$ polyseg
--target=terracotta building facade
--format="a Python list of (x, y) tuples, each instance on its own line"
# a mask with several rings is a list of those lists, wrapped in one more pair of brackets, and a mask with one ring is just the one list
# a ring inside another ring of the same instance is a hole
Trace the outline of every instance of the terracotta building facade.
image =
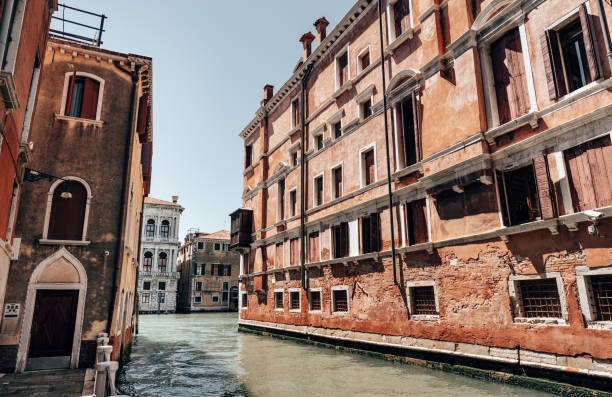
[(46, 45), (35, 116), (32, 121), (30, 137), (36, 148), (28, 167), (28, 182), (23, 185), (21, 207), (16, 222), (15, 236), (21, 239), (21, 246), (9, 272), (6, 301), (15, 308), (11, 316), (4, 315), (0, 332), (0, 371), (21, 371), (33, 369), (91, 367), (95, 360), (98, 333), (107, 333), (113, 348), (111, 360), (118, 360), (129, 346), (135, 323), (135, 301), (143, 199), (149, 193), (152, 135), (152, 59), (147, 57), (110, 51), (93, 46), (50, 38)]
[[(45, 49), (52, 12), (58, 8), (56, 0), (13, 0), (0, 2), (0, 72), (0, 147), (0, 311), (4, 312), (4, 300), (10, 263), (19, 249), (20, 239), (14, 240), (15, 223), (19, 207), (20, 193), (22, 189), (24, 166), (32, 157), (32, 149), (30, 133), (39, 86), (40, 75), (43, 62), (46, 53)], [(6, 309), (13, 310), (12, 306)]]
[(212, 311), (235, 311), (238, 307), (238, 282), (240, 257), (237, 253), (229, 251), (229, 231), (223, 230), (211, 234), (199, 232), (190, 232), (185, 239), (185, 244), (179, 247), (178, 262), (178, 267), (180, 274), (178, 290), (178, 310), (185, 312)]
[(138, 307), (140, 313), (172, 313), (176, 311), (178, 281), (180, 276), (177, 267), (177, 260), (179, 244), (178, 232), (180, 223), (180, 218), (184, 208), (178, 204), (178, 196), (173, 196), (171, 202), (151, 197), (146, 197), (144, 203), (138, 282)]
[(377, 0), (359, 0), (330, 33), (325, 18), (315, 21), (316, 36), (308, 32), (300, 38), (304, 54), (288, 81), (276, 92), (268, 85), (255, 117), (240, 134), (245, 143), (243, 207), (232, 214), (232, 247), (241, 252), (240, 326), (316, 339), (443, 360), (538, 373), (572, 374), (571, 382), (593, 385), (612, 379), (612, 187), (612, 117), (610, 25), (612, 12), (609, 2), (570, 0), (396, 0), (382, 1), (380, 17)]

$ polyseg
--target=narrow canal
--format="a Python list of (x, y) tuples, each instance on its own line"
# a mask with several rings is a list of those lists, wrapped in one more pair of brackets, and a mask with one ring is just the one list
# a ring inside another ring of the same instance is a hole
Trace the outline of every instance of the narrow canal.
[(501, 397), (510, 396), (533, 397), (550, 395), (511, 386), (495, 384), (434, 370), (411, 366), (363, 356), (271, 338), (237, 332), (237, 313), (210, 313), (182, 315), (149, 315), (140, 317), (140, 333), (135, 337), (130, 361), (119, 374), (119, 387), (123, 393), (136, 397), (145, 396), (247, 396), (255, 397), (284, 396), (326, 396), (451, 396), (456, 397), (494, 396)]

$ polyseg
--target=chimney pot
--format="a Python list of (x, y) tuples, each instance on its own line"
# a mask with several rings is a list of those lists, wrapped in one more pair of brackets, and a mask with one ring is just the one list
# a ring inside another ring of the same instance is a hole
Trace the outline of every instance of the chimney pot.
[(271, 84), (266, 84), (264, 87), (264, 102), (266, 102), (270, 100), (273, 96), (274, 92), (274, 86), (270, 85)]
[(179, 196), (175, 196), (177, 195), (173, 196), (172, 197), (172, 202), (176, 204), (178, 202)]
[(311, 45), (315, 38), (313, 34), (310, 32), (306, 32), (300, 39), (301, 44), (302, 42), (304, 49), (303, 58), (304, 62), (310, 56), (312, 48), (312, 45)]
[(326, 37), (326, 29), (329, 24), (330, 24), (328, 20), (324, 17), (317, 19), (314, 24), (315, 27), (317, 32), (317, 45), (318, 47), (321, 43)]

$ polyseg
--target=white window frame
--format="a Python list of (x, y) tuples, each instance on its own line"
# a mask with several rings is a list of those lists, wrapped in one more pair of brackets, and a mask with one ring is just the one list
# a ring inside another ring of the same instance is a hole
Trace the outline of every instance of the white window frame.
[[(202, 302), (202, 297), (200, 296), (194, 296), (194, 303), (199, 304), (203, 303)], [(199, 302), (198, 300), (199, 298)]]
[[(321, 124), (321, 125), (311, 132), (312, 136), (312, 150), (314, 151), (318, 151), (324, 149), (325, 145), (325, 139), (324, 134), (325, 128), (325, 124)], [(322, 140), (322, 146), (319, 150), (317, 143), (317, 140), (320, 136)]]
[[(393, 43), (396, 40), (401, 36), (408, 32), (402, 32), (402, 35), (396, 37), (395, 30), (395, 22), (394, 7), (393, 7), (398, 0), (390, 0), (387, 5), (387, 23), (388, 31), (389, 43)], [(412, 0), (409, 0), (410, 20), (410, 30), (414, 30), (414, 20)]]
[[(566, 297), (563, 285), (562, 277), (560, 272), (548, 272), (539, 274), (523, 275), (510, 275), (508, 281), (509, 293), (513, 309), (513, 321), (516, 323), (526, 323), (548, 325), (569, 325), (568, 311)], [(555, 279), (559, 298), (562, 316), (561, 318), (528, 318), (523, 316), (519, 284), (523, 280), (541, 280), (543, 279)]]
[[(141, 303), (149, 304), (150, 302), (150, 294), (148, 293), (143, 293), (141, 296)], [(145, 302), (145, 297), (147, 298)]]
[[(212, 295), (211, 298), (211, 302), (214, 303), (220, 303), (221, 300), (220, 299), (219, 295)], [(215, 300), (216, 297), (216, 302)]]
[(361, 65), (361, 59), (366, 53), (369, 54), (370, 58), (370, 66), (369, 64), (367, 68), (369, 68), (372, 64), (372, 58), (371, 47), (372, 46), (368, 45), (357, 54), (357, 75), (361, 74), (364, 70)]
[(334, 58), (335, 91), (337, 91), (342, 88), (339, 84), (339, 76), (338, 59), (346, 53), (347, 59), (348, 77), (346, 82), (344, 82), (343, 86), (348, 84), (352, 81), (351, 76), (350, 48), (350, 43), (348, 43), (339, 51), (338, 51)]
[[(410, 319), (418, 321), (434, 321), (440, 319), (439, 297), (438, 290), (435, 280), (427, 280), (423, 281), (410, 281), (406, 283), (407, 297), (407, 302), (410, 315), (411, 313)], [(436, 309), (437, 315), (416, 315), (412, 313), (413, 309), (413, 289), (416, 287), (430, 287), (431, 285), (434, 289), (434, 293)]]
[[(344, 172), (343, 161), (341, 161), (330, 168), (330, 189), (332, 200), (334, 200), (344, 196)], [(339, 168), (341, 168), (342, 180), (342, 182), (341, 195), (337, 197), (335, 195), (335, 184), (336, 182), (335, 177), (335, 173), (334, 171)]]
[[(104, 92), (105, 80), (97, 75), (91, 73), (79, 71), (76, 71), (76, 75), (78, 78), (80, 76), (90, 78), (99, 82), (99, 87), (98, 98), (95, 121), (101, 122), (101, 115), (103, 96)], [(65, 114), (66, 108), (66, 104), (70, 83), (70, 79), (75, 73), (73, 72), (66, 72), (64, 79), (64, 86), (62, 96), (62, 100), (60, 110), (60, 116), (65, 117), (76, 120), (91, 121), (90, 119), (78, 118), (69, 116)]]
[[(323, 311), (323, 309), (322, 288), (321, 287), (318, 287), (314, 288), (309, 288), (308, 291), (309, 295), (308, 298), (308, 313), (321, 314)], [(319, 310), (311, 310), (311, 303), (310, 294), (313, 292), (318, 292), (320, 296), (321, 309)]]
[(587, 328), (594, 329), (612, 330), (612, 321), (599, 321), (595, 320), (596, 316), (596, 312), (593, 302), (593, 296), (591, 280), (590, 281), (591, 276), (608, 275), (612, 275), (612, 266), (610, 266), (599, 268), (590, 268), (586, 266), (578, 266), (575, 268), (578, 293), (578, 297), (581, 310), (584, 316)]
[[(284, 289), (280, 288), (276, 289), (274, 289), (274, 293), (273, 297), (274, 303), (273, 301), (274, 309), (274, 310), (280, 312), (284, 312)], [(282, 295), (282, 308), (277, 308), (277, 305), (276, 294), (280, 292)]]
[[(322, 171), (314, 176), (313, 179), (313, 208), (319, 207), (325, 203), (325, 194), (324, 186), (325, 184), (324, 171)], [(316, 187), (316, 181), (318, 178), (322, 178), (322, 202), (318, 203), (316, 199), (317, 194)]]
[(375, 180), (370, 184), (374, 184), (378, 181), (377, 168), (377, 159), (376, 142), (372, 142), (372, 143), (364, 147), (359, 150), (359, 157), (360, 179), (360, 188), (366, 187), (365, 182), (365, 164), (364, 157), (366, 153), (370, 150), (374, 150), (374, 158)]
[[(350, 293), (349, 287), (346, 285), (341, 285), (339, 286), (332, 286), (331, 289), (331, 308), (330, 308), (332, 315), (345, 315), (345, 316), (349, 315), (350, 311), (350, 296), (349, 291)], [(347, 294), (347, 311), (345, 312), (334, 311), (335, 306), (334, 291), (343, 291), (341, 290), (345, 290)]]
[[(302, 308), (301, 303), (301, 288), (290, 288), (288, 289), (289, 295), (289, 301), (288, 299), (289, 307), (289, 311), (293, 313), (300, 313)], [(299, 297), (299, 309), (291, 309), (291, 293), (294, 293), (297, 292)]]

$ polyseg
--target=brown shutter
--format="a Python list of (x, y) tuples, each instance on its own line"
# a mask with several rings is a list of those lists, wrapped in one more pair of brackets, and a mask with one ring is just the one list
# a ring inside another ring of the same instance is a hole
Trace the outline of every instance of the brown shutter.
[(371, 251), (374, 252), (380, 251), (381, 247), (381, 236), (380, 219), (380, 215), (377, 213), (371, 215), (370, 219), (371, 229)]
[(283, 245), (282, 243), (276, 245), (276, 268), (282, 268), (283, 266)]
[(550, 99), (553, 100), (566, 94), (566, 88), (563, 73), (558, 44), (557, 32), (553, 30), (548, 30), (541, 36), (541, 47), (548, 87), (549, 95)]
[(428, 241), (427, 215), (426, 212), (426, 204), (424, 199), (408, 203), (410, 226), (412, 233), (409, 232), (409, 244), (420, 244)]
[(593, 31), (587, 11), (585, 4), (584, 3), (579, 7), (579, 12), (583, 35), (588, 62), (589, 69), (591, 78), (591, 82), (597, 80), (600, 76), (597, 59), (596, 50), (596, 45), (593, 39)]
[(570, 190), (575, 211), (582, 211), (596, 207), (596, 202), (593, 190), (593, 184), (589, 165), (584, 145), (580, 145), (566, 151), (565, 154), (570, 183)]
[(374, 166), (375, 168), (374, 157), (374, 152), (375, 151), (371, 150), (365, 154), (365, 168), (366, 175), (365, 180), (365, 184), (368, 185), (374, 182), (375, 180), (375, 171)]
[(334, 169), (335, 189), (335, 197), (337, 198), (341, 196), (342, 196), (342, 182), (343, 184), (342, 177), (342, 169), (341, 167)]
[(137, 132), (140, 134), (144, 134), (146, 130), (147, 120), (148, 94), (145, 94), (140, 97), (139, 102), (138, 116), (137, 123)]
[(65, 114), (66, 116), (70, 115), (70, 110), (71, 106), (74, 87), (76, 76), (76, 69), (73, 73), (72, 77), (70, 79), (69, 88), (67, 98), (67, 102), (65, 108)]
[(419, 115), (420, 101), (416, 92), (413, 92), (411, 97), (412, 101), (413, 122), (414, 126), (416, 161), (420, 161), (422, 158), (421, 133), (420, 128), (420, 120)]
[(499, 124), (504, 124), (512, 119), (510, 107), (509, 95), (510, 77), (509, 70), (506, 65), (508, 63), (506, 50), (507, 36), (503, 36), (491, 46), (491, 59), (493, 68), (494, 84), (496, 95), (499, 119)]
[(507, 203), (506, 192), (503, 174), (500, 170), (495, 170), (496, 181), (498, 189), (499, 198), (500, 206), (499, 210), (502, 215), (502, 221), (504, 226), (510, 226), (509, 216)]
[(348, 240), (348, 223), (345, 222), (340, 224), (340, 234), (341, 252), (341, 256), (345, 258), (348, 254), (348, 245), (349, 247)]
[(81, 118), (95, 120), (96, 118), (98, 100), (99, 88), (100, 85), (99, 82), (89, 78), (84, 78), (84, 84), (83, 95), (81, 111)]
[(506, 45), (506, 52), (508, 60), (507, 66), (509, 71), (510, 81), (509, 91), (511, 115), (513, 119), (525, 114), (529, 112), (529, 97), (528, 93), (523, 54), (520, 38), (520, 34), (517, 27), (508, 34)]
[[(49, 223), (48, 235), (48, 239), (81, 241), (82, 237), (87, 197), (87, 193), (83, 185), (77, 182), (72, 181), (62, 183), (55, 188), (52, 201), (52, 206)], [(61, 195), (66, 189), (68, 183), (70, 187), (71, 198), (62, 198)]]
[(552, 190), (550, 184), (550, 179), (548, 173), (548, 168), (546, 155), (535, 156), (533, 160), (533, 164), (540, 206), (541, 215), (542, 219), (549, 219), (555, 217), (555, 211), (552, 198)]
[(319, 260), (319, 233), (314, 233), (310, 234), (309, 242), (310, 254), (310, 261), (311, 263), (320, 261)]

